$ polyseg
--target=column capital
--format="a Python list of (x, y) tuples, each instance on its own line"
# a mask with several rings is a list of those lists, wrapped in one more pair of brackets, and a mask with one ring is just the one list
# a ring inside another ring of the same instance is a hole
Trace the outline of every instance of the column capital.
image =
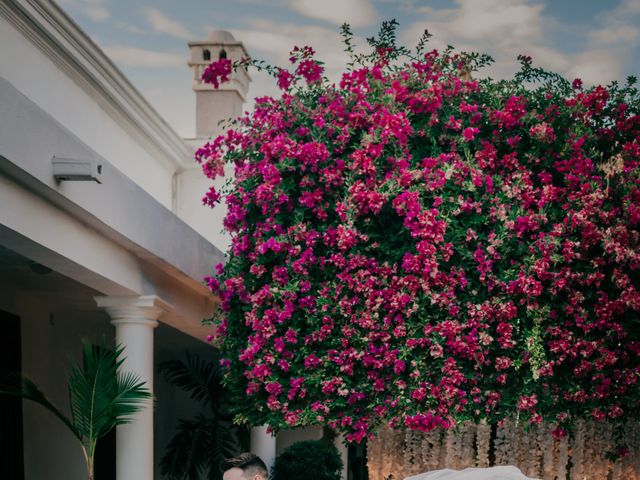
[(156, 327), (158, 318), (164, 313), (172, 310), (172, 306), (161, 298), (155, 295), (147, 295), (143, 296), (132, 297), (122, 296), (98, 296), (94, 298), (99, 308), (104, 308), (112, 319), (111, 323), (115, 325), (119, 324), (130, 323), (141, 324)]

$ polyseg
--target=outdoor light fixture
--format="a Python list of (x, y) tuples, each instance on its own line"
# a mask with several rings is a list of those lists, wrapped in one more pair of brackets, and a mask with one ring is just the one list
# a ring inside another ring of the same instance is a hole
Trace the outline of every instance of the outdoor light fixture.
[(102, 165), (95, 160), (85, 159), (76, 159), (54, 157), (52, 159), (54, 179), (58, 182), (67, 181), (95, 181), (100, 184), (102, 183), (101, 175), (102, 173)]
[(29, 261), (28, 265), (31, 271), (35, 273), (40, 275), (44, 275), (48, 274), (52, 272), (52, 271), (53, 270), (46, 266), (41, 264), (34, 261)]

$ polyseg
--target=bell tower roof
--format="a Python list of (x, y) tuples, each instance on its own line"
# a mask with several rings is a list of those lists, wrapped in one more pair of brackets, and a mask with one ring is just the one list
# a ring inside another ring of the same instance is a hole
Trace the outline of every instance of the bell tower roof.
[(236, 43), (235, 39), (231, 33), (225, 30), (211, 30), (206, 37), (206, 41), (214, 43)]
[(239, 48), (244, 56), (248, 56), (248, 54), (242, 43), (236, 39), (231, 33), (225, 30), (211, 30), (203, 40), (196, 40), (188, 42), (188, 46), (193, 50), (194, 47), (218, 46), (229, 47), (235, 47)]

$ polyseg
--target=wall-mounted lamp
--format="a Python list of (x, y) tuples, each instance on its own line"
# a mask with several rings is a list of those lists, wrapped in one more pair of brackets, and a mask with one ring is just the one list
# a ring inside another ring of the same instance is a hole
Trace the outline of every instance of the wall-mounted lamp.
[(41, 275), (45, 275), (50, 273), (53, 271), (50, 268), (34, 261), (29, 261), (28, 265), (31, 271), (37, 274)]
[(100, 184), (102, 183), (102, 165), (98, 162), (94, 160), (76, 159), (62, 158), (54, 156), (52, 160), (53, 168), (53, 174), (54, 178), (57, 182), (66, 181), (95, 181)]

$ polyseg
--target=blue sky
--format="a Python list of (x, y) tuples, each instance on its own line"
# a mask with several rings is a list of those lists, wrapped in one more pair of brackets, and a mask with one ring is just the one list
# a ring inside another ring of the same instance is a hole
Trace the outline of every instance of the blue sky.
[[(490, 53), (497, 62), (487, 74), (497, 77), (508, 76), (517, 68), (516, 57), (519, 53), (531, 55), (535, 63), (564, 74), (571, 79), (579, 77), (588, 83), (604, 83), (631, 75), (640, 75), (640, 0), (226, 0), (58, 0), (63, 8), (113, 60), (151, 103), (182, 136), (193, 136), (195, 120), (195, 98), (191, 88), (191, 74), (186, 64), (189, 54), (187, 41), (202, 39), (212, 29), (229, 29), (243, 43), (251, 55), (278, 65), (286, 65), (289, 50), (296, 45), (312, 45), (325, 62), (330, 76), (337, 78), (345, 62), (338, 30), (344, 20), (352, 24), (355, 34), (362, 39), (375, 34), (382, 20), (394, 18), (400, 22), (399, 39), (412, 47), (426, 27), (434, 36), (431, 41), (435, 49), (451, 44), (460, 49)], [(253, 75), (251, 97), (277, 93), (273, 82), (263, 75)]]

